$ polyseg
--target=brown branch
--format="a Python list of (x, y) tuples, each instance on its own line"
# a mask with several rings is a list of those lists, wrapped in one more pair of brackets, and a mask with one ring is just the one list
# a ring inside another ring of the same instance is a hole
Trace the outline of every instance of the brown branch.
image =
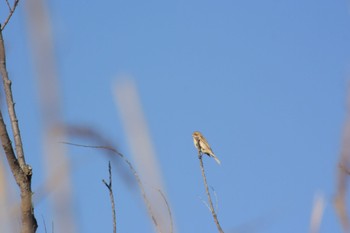
[(141, 194), (144, 201), (147, 207), (148, 212), (158, 232), (161, 232), (160, 228), (158, 224), (152, 209), (149, 199), (148, 199), (144, 188), (140, 178), (138, 174), (134, 168), (129, 160), (121, 153), (112, 147), (108, 146), (97, 146), (85, 145), (67, 142), (60, 142), (67, 145), (70, 145), (80, 147), (91, 148), (100, 149), (104, 149), (110, 151), (119, 156), (120, 156), (129, 167), (129, 168), (132, 172), (136, 180), (141, 191)]
[(24, 185), (25, 182), (23, 178), (25, 177), (25, 176), (19, 165), (12, 147), (10, 138), (9, 138), (5, 123), (2, 114), (1, 109), (0, 112), (0, 137), (5, 154), (10, 167), (12, 173), (17, 183), (20, 187)]
[[(21, 231), (23, 233), (34, 233), (37, 228), (37, 223), (34, 214), (34, 210), (32, 202), (31, 180), (32, 172), (31, 167), (25, 164), (23, 153), (22, 144), (19, 144), (21, 148), (17, 151), (22, 151), (21, 159), (17, 158), (13, 149), (9, 135), (4, 122), (3, 115), (0, 109), (0, 137), (4, 151), (12, 173), (20, 189), (21, 201), (21, 218), (22, 222)], [(8, 105), (8, 108), (12, 124), (16, 123), (17, 127), (17, 131), (14, 131), (15, 141), (19, 142), (18, 141), (18, 137), (20, 137), (17, 120), (14, 113), (14, 104), (12, 98), (11, 88), (10, 87), (11, 83), (8, 77), (8, 73), (6, 69), (6, 61), (4, 43), (2, 35), (2, 31), (0, 31), (0, 72), (3, 79), (5, 88), (6, 96), (10, 95), (12, 104)], [(16, 143), (16, 150), (18, 144)]]
[[(8, 16), (5, 21), (1, 27), (1, 30), (0, 31), (4, 30), (4, 29), (8, 23), (12, 16), (15, 11), (16, 7), (18, 6), (19, 0), (15, 0), (14, 5), (11, 10), (11, 8), (10, 7), (10, 12)], [(9, 7), (9, 5), (8, 1), (6, 1), (8, 5)]]
[(113, 222), (113, 233), (116, 233), (116, 216), (115, 205), (113, 192), (112, 185), (112, 179), (111, 168), (111, 164), (109, 161), (108, 171), (109, 169), (109, 183), (107, 183), (103, 178), (102, 182), (105, 184), (109, 191), (110, 198), (112, 210)]
[[(208, 199), (209, 204), (211, 213), (213, 217), (215, 223), (219, 232), (221, 233), (225, 233), (224, 232), (221, 227), (215, 211), (211, 197), (208, 186), (206, 178), (205, 171), (202, 159), (201, 149), (200, 146), (198, 146), (198, 158), (199, 158), (202, 175), (206, 192)], [(197, 144), (199, 145), (199, 143)]]
[[(26, 176), (20, 167), (11, 144), (11, 140), (10, 140), (2, 114), (0, 109), (0, 137), (4, 151), (12, 173), (20, 189), (21, 195), (21, 218), (22, 222), (21, 233), (34, 233), (37, 228), (37, 223), (34, 214), (34, 209), (32, 203), (31, 178), (31, 173)], [(31, 171), (30, 167), (27, 168)]]
[(2, 33), (0, 30), (0, 71), (2, 76), (5, 92), (7, 104), (7, 108), (8, 110), (12, 128), (14, 138), (17, 157), (19, 164), (21, 168), (26, 174), (29, 172), (26, 166), (25, 161), (21, 136), (19, 128), (18, 121), (15, 110), (15, 104), (13, 100), (13, 98), (11, 86), (11, 81), (8, 77), (8, 74), (6, 68), (6, 58), (3, 37), (2, 38)]

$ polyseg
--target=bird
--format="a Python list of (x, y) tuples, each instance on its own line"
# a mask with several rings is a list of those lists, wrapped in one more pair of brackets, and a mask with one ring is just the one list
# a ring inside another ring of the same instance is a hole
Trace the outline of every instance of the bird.
[(205, 138), (199, 131), (195, 131), (192, 135), (195, 147), (202, 153), (206, 154), (210, 157), (213, 157), (218, 164), (222, 163), (220, 161), (213, 152), (210, 146)]

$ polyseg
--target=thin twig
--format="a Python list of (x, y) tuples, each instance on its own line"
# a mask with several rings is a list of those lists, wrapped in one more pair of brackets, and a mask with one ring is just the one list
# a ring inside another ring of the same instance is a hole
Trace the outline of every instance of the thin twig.
[(95, 146), (79, 144), (67, 142), (60, 142), (67, 145), (89, 148), (100, 149), (104, 149), (112, 152), (116, 154), (121, 157), (124, 161), (129, 167), (129, 168), (132, 172), (136, 180), (141, 191), (141, 194), (143, 198), (145, 203), (146, 203), (147, 209), (158, 232), (161, 232), (160, 228), (156, 220), (155, 216), (151, 207), (150, 202), (147, 197), (146, 193), (140, 178), (138, 174), (128, 159), (121, 153), (115, 149), (109, 146)]
[(4, 30), (4, 29), (8, 23), (12, 16), (15, 11), (16, 7), (18, 6), (19, 0), (15, 0), (14, 5), (12, 8), (11, 10), (10, 8), (10, 12), (7, 18), (1, 27), (1, 31)]
[(111, 167), (111, 163), (109, 162), (108, 170), (109, 172), (109, 183), (108, 183), (103, 179), (102, 181), (108, 189), (109, 191), (110, 198), (112, 210), (113, 222), (113, 233), (116, 233), (116, 216), (115, 205), (113, 192), (112, 185), (112, 178)]
[[(118, 145), (117, 145), (104, 136), (96, 130), (91, 127), (75, 125), (71, 125), (65, 124), (64, 125), (58, 126), (56, 126), (62, 129), (63, 129), (67, 137), (77, 139), (81, 139), (85, 141), (93, 142), (96, 145), (102, 145), (113, 148), (118, 151)], [(120, 157), (115, 155), (113, 152), (108, 152), (108, 156), (110, 159), (108, 160), (113, 160), (118, 166), (117, 172), (122, 176), (123, 180), (128, 185), (132, 185), (129, 187), (136, 185), (132, 174), (130, 174), (129, 169), (124, 166), (120, 166), (121, 164)]]
[(198, 156), (200, 163), (201, 170), (204, 183), (208, 200), (210, 206), (210, 210), (212, 214), (213, 218), (219, 232), (222, 233), (224, 232), (221, 227), (215, 211), (212, 201), (208, 186), (206, 178), (204, 166), (203, 164), (201, 150), (199, 145), (198, 150)]
[(170, 233), (173, 233), (173, 219), (171, 210), (168, 202), (167, 199), (164, 194), (160, 189), (155, 189), (159, 192), (163, 199), (166, 205), (168, 212), (170, 220), (170, 225), (171, 223), (170, 229)]
[(210, 212), (211, 210), (209, 206), (205, 200), (203, 200), (199, 195), (198, 197), (202, 202), (208, 209)]
[(218, 207), (219, 209), (218, 202), (218, 197), (216, 192), (214, 188), (210, 186), (211, 189), (214, 194), (215, 200), (215, 205), (216, 203), (215, 208), (216, 212), (218, 212)]
[(9, 9), (9, 11), (11, 11), (11, 7), (9, 2), (10, 1), (6, 0), (6, 3)]

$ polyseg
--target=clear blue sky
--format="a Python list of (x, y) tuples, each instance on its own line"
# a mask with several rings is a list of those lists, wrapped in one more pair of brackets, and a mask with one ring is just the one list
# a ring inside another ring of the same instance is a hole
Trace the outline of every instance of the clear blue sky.
[[(155, 1), (105, 1), (79, 0), (67, 2), (59, 1), (48, 1), (52, 22), (65, 121), (72, 124), (84, 124), (94, 127), (115, 141), (128, 157), (130, 152), (120, 118), (113, 99), (112, 86), (120, 74), (130, 74), (137, 86), (163, 176), (178, 232), (193, 233), (213, 233), (216, 229), (209, 212), (199, 197), (206, 198), (195, 150), (191, 137), (192, 131), (201, 130), (222, 162), (220, 167), (207, 157), (205, 161), (210, 185), (215, 188), (219, 201), (219, 219), (225, 231), (249, 228), (252, 232), (285, 233), (308, 232), (314, 195), (318, 191), (325, 195), (327, 203), (320, 232), (341, 232), (331, 201), (335, 191), (336, 170), (345, 115), (346, 92), (349, 78), (350, 38), (349, 1), (270, 1)], [(10, 77), (14, 80), (13, 87), (28, 160), (34, 170), (33, 183), (34, 189), (40, 185), (43, 170), (40, 141), (41, 132), (33, 64), (28, 41), (24, 2), (20, 2), (18, 10), (4, 32)], [(74, 202), (79, 230), (85, 233), (112, 232), (108, 194), (100, 179), (107, 178), (107, 160), (97, 151), (74, 148), (69, 155), (73, 164), (79, 164), (73, 172)], [(138, 193), (128, 188), (119, 178), (115, 178), (116, 196), (120, 232), (153, 232), (153, 227)], [(46, 213), (47, 207), (44, 201), (35, 209), (40, 225), (43, 215), (48, 223), (55, 220)], [(37, 232), (44, 232), (42, 226)]]

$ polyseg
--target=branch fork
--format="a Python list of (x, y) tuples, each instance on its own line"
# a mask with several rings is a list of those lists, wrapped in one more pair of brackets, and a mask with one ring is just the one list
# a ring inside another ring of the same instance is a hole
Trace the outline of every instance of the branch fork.
[(22, 222), (21, 229), (21, 233), (34, 233), (38, 227), (36, 219), (34, 215), (34, 209), (32, 199), (31, 181), (32, 175), (32, 168), (27, 164), (26, 164), (23, 150), (23, 146), (17, 118), (15, 111), (15, 105), (13, 98), (10, 79), (8, 77), (8, 73), (6, 67), (6, 60), (4, 43), (2, 34), (2, 30), (0, 30), (0, 73), (2, 77), (6, 98), (7, 107), (12, 129), (15, 145), (15, 151), (14, 149), (4, 121), (1, 109), (0, 110), (0, 138), (10, 169), (20, 190), (21, 202), (21, 218)]

